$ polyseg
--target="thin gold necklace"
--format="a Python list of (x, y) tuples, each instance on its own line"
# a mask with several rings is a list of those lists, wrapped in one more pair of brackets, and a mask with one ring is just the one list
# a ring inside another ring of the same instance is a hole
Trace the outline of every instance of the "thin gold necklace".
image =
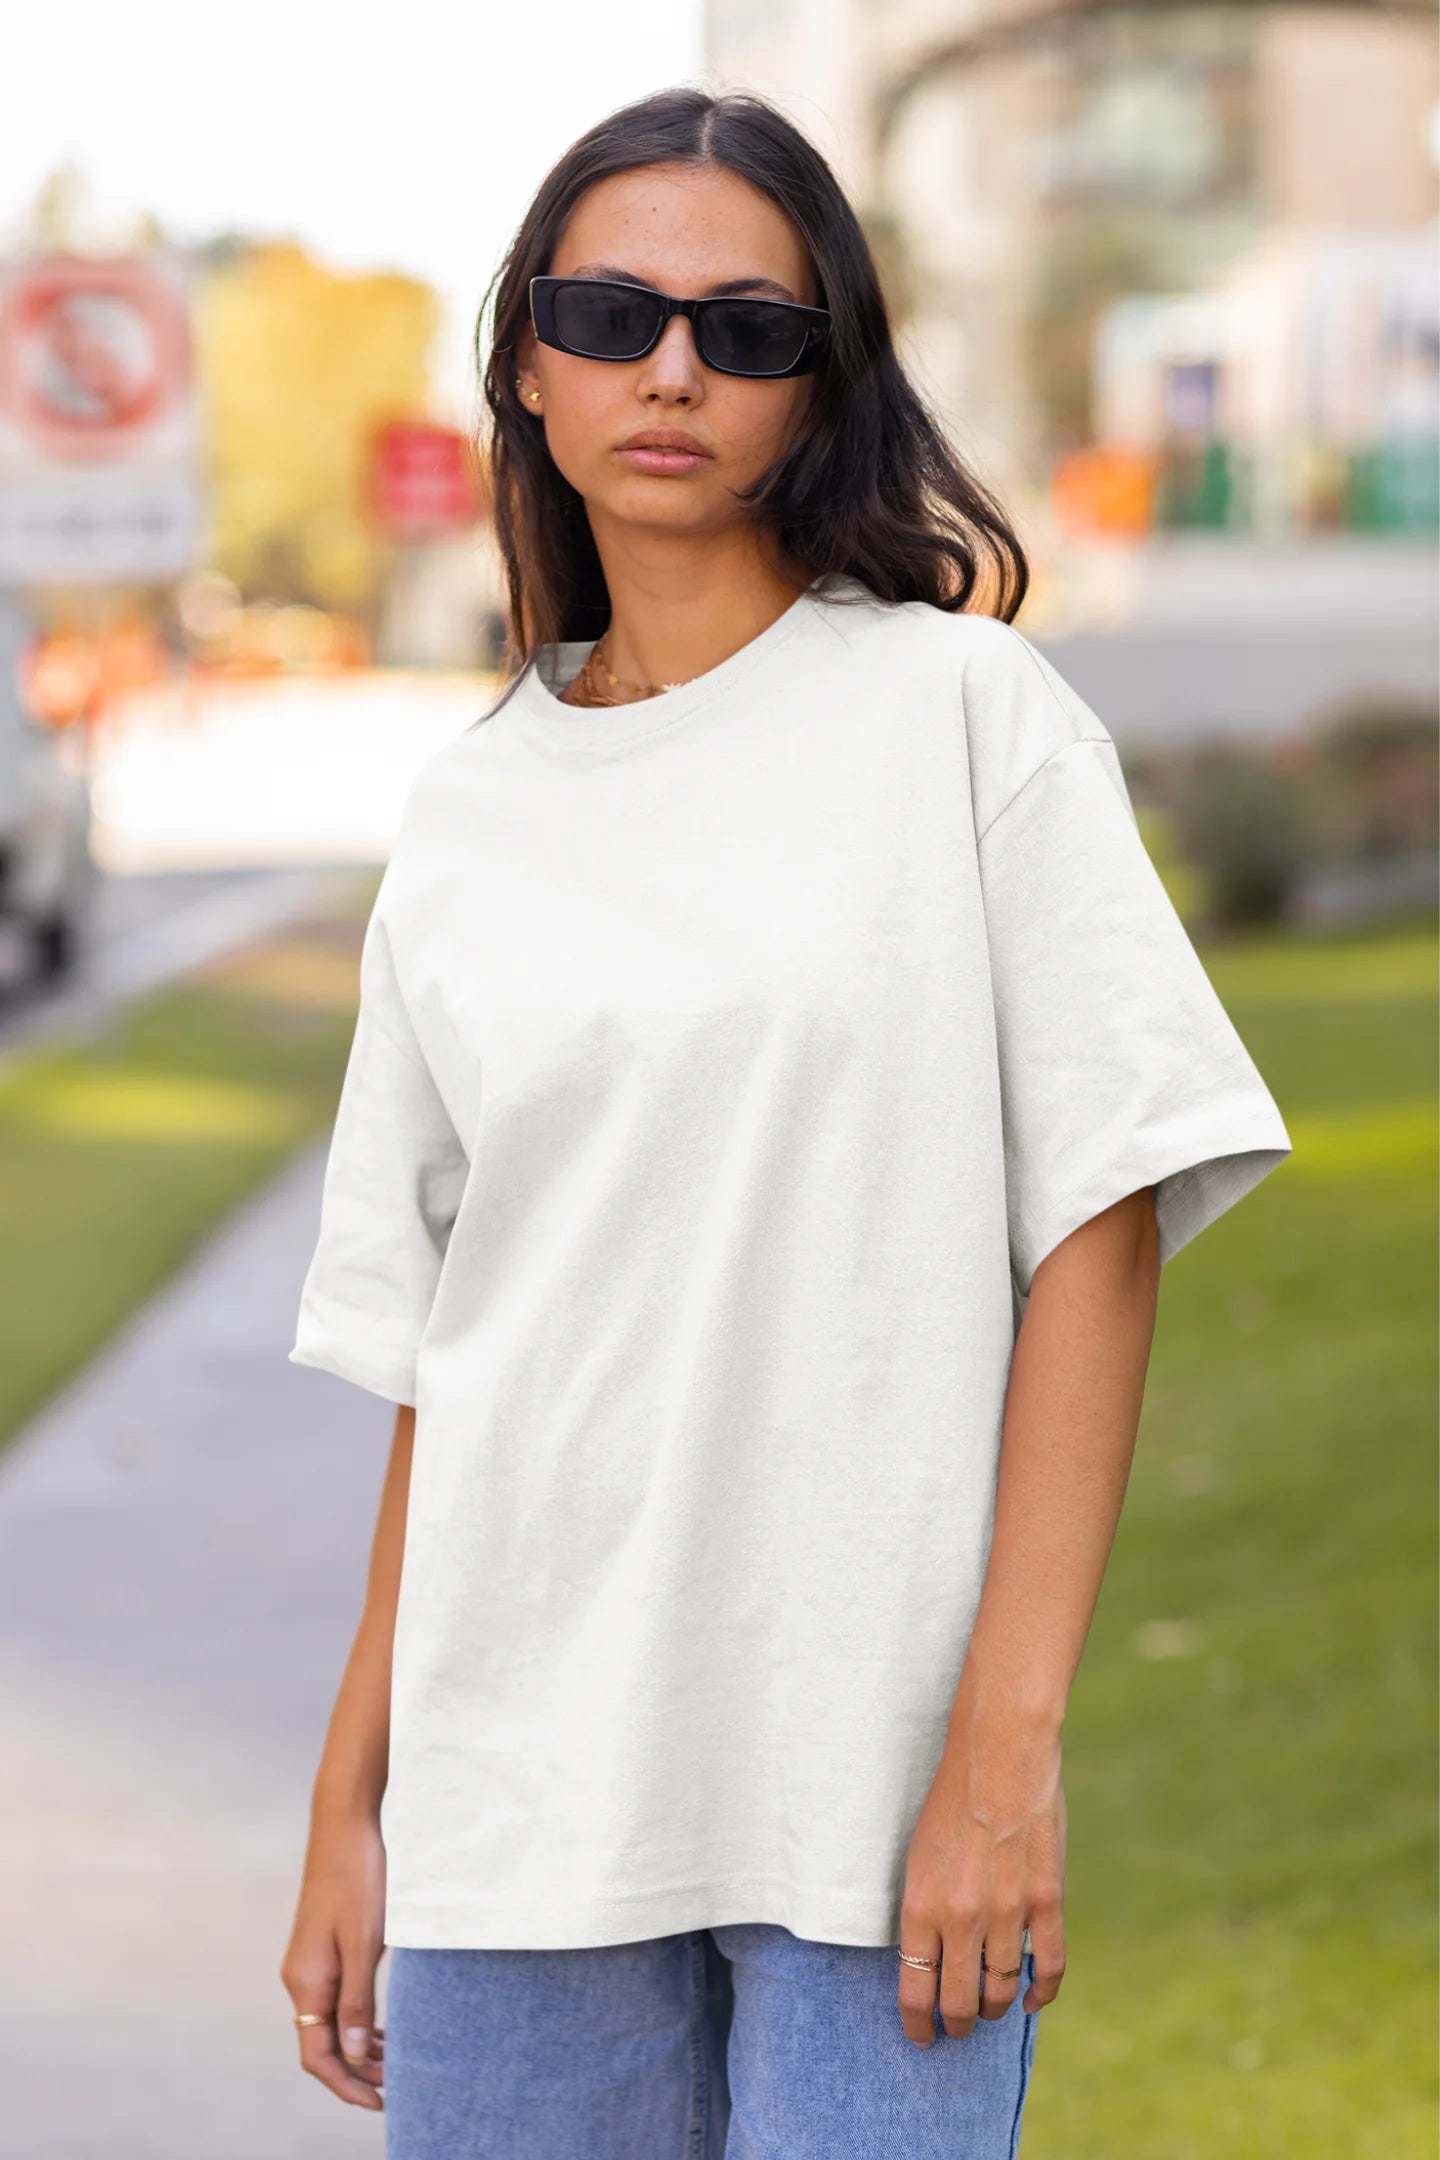
[(641, 698), (646, 698), (683, 686), (678, 682), (640, 684), (617, 677), (599, 657), (601, 647), (608, 632), (608, 628), (591, 648), (581, 672), (582, 679), (597, 704), (616, 705), (635, 700), (604, 695), (599, 689), (594, 671), (597, 665), (605, 675), (612, 688), (634, 691)]

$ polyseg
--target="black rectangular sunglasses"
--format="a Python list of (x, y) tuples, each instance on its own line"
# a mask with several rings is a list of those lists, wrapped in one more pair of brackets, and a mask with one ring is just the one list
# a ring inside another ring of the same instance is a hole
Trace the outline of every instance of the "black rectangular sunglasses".
[(528, 285), (534, 334), (543, 343), (572, 355), (610, 361), (641, 359), (654, 348), (672, 315), (688, 316), (700, 360), (715, 371), (743, 377), (785, 378), (813, 371), (830, 328), (830, 311), (762, 297), (732, 296), (677, 298), (648, 287), (618, 280), (534, 276)]

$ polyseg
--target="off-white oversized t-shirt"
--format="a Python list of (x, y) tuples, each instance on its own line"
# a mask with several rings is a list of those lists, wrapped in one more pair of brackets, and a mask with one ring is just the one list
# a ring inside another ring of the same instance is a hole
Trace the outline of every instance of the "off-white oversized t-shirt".
[(1290, 1152), (1281, 1115), (1221, 1004), (1141, 842), (1114, 745), (1100, 720), (1022, 634), (994, 619), (879, 601), (850, 579), (823, 579), (717, 668), (648, 701), (586, 711), (559, 702), (588, 644), (545, 646), (493, 708), (427, 760), (411, 787), (362, 950), (361, 1000), (291, 1357), (417, 1409), (382, 1826), (387, 1852), (386, 1941), (397, 1946), (593, 1947), (732, 1922), (768, 1922), (835, 1944), (897, 1944), (907, 1845), (938, 1760), (987, 1563), (1008, 1367), (1035, 1268), (1068, 1232), (1142, 1185), (1156, 1186), (1161, 1258), (1167, 1261)]

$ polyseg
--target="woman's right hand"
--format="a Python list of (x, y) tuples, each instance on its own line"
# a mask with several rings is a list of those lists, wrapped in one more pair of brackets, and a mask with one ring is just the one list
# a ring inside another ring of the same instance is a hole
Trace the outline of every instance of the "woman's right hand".
[(366, 1814), (313, 1817), (296, 1917), (279, 1973), (296, 2012), (316, 2014), (327, 2022), (296, 2028), (302, 2068), (349, 2104), (382, 2111), (384, 2030), (375, 2024), (375, 1975), (384, 1946), (385, 1856), (377, 1816)]

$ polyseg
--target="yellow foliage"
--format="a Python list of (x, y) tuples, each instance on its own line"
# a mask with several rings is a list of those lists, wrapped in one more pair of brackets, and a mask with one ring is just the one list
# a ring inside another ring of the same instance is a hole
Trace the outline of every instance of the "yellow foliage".
[(208, 559), (244, 589), (260, 575), (333, 606), (361, 606), (371, 597), (390, 560), (389, 544), (367, 519), (372, 432), (384, 421), (424, 418), (429, 410), (429, 349), (441, 312), (431, 287), (397, 273), (340, 275), (311, 260), (298, 245), (261, 245), (205, 274), (194, 298), (196, 355), (206, 420), (207, 459), (213, 516)]

